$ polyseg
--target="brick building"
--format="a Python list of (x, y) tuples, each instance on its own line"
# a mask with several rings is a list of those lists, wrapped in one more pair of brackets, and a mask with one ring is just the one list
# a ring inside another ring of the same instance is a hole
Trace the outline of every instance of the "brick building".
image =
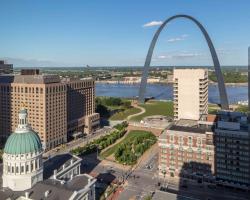
[[(44, 148), (49, 149), (56, 147), (57, 145), (65, 143), (70, 134), (79, 131), (90, 133), (99, 126), (99, 114), (94, 113), (95, 103), (95, 96), (94, 89), (95, 87), (94, 80), (90, 79), (86, 79), (77, 81), (61, 81), (58, 75), (41, 75), (35, 70), (26, 70), (21, 72), (21, 75), (6, 75), (0, 76), (0, 90), (2, 95), (0, 97), (0, 133), (1, 141), (5, 141), (10, 134), (18, 124), (17, 114), (21, 107), (24, 106), (30, 111), (29, 122), (35, 131), (38, 132), (44, 146)], [(81, 98), (77, 97), (81, 94)]]
[(159, 171), (160, 175), (165, 175), (174, 177), (177, 176), (198, 176), (202, 174), (209, 178), (213, 178), (212, 173), (213, 175), (215, 170), (214, 161), (214, 135), (211, 129), (207, 128), (193, 127), (173, 125), (164, 132), (159, 138)]

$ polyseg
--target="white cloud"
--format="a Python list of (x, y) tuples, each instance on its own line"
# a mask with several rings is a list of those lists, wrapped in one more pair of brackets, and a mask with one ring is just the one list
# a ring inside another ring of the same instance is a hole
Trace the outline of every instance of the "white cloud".
[(169, 42), (173, 42), (180, 41), (184, 40), (184, 38), (178, 37), (176, 38), (171, 38), (166, 41)]
[(187, 34), (184, 34), (179, 37), (173, 38), (168, 39), (167, 42), (174, 42), (181, 41), (185, 40), (188, 36)]
[(204, 55), (201, 53), (196, 53), (180, 52), (170, 52), (172, 53), (164, 54), (160, 55), (155, 58), (158, 60), (171, 60), (169, 59), (175, 60), (179, 60), (189, 58), (200, 57)]
[(161, 55), (157, 56), (157, 59), (171, 59), (173, 57), (170, 55)]
[(179, 59), (180, 57), (180, 59), (184, 58), (188, 58), (202, 56), (202, 54), (200, 53), (182, 53), (174, 55), (173, 54), (173, 58), (175, 58)]
[(143, 27), (147, 27), (158, 26), (162, 24), (164, 22), (160, 21), (151, 21), (151, 22), (144, 24)]

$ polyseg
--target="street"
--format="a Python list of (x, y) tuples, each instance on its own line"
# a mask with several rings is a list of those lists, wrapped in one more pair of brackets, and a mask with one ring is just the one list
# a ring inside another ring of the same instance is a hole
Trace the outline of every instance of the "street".
[[(164, 180), (163, 177), (159, 177), (158, 172), (158, 156), (157, 145), (151, 148), (143, 157), (132, 171), (127, 168), (118, 167), (114, 163), (106, 161), (101, 161), (98, 157), (98, 153), (94, 153), (83, 157), (82, 168), (82, 172), (90, 174), (98, 179), (98, 183), (100, 187), (105, 188), (114, 181), (117, 182), (124, 182), (124, 189), (118, 197), (118, 200), (127, 200), (132, 198), (137, 199), (143, 199), (147, 196), (156, 193), (164, 198), (170, 195), (172, 198), (181, 199), (190, 198), (188, 199), (215, 200), (219, 199), (222, 200), (248, 200), (249, 193), (244, 193), (246, 192), (232, 190), (222, 187), (210, 188), (205, 185), (196, 182), (188, 180), (188, 188), (182, 188), (176, 178), (169, 178)], [(54, 149), (44, 154), (45, 157), (50, 157), (68, 152), (76, 147), (84, 145), (91, 141), (111, 132), (112, 129), (108, 127), (98, 130), (95, 134), (72, 141), (63, 148), (57, 151)], [(166, 190), (159, 192), (162, 186)]]
[[(132, 198), (139, 199), (143, 199), (147, 196), (153, 194), (162, 187), (166, 187), (168, 192), (161, 192), (163, 199), (172, 194), (176, 194), (176, 199), (189, 199), (212, 200), (249, 200), (250, 194), (246, 192), (242, 191), (233, 190), (228, 188), (223, 187), (219, 187), (211, 188), (204, 184), (198, 183), (195, 181), (188, 180), (187, 188), (182, 188), (177, 180), (173, 178), (164, 180), (165, 179), (158, 176), (158, 152), (153, 149), (150, 153), (152, 154), (140, 164), (137, 169), (134, 170), (127, 180), (124, 190), (120, 195), (118, 199), (121, 200), (127, 200)], [(157, 186), (160, 181), (161, 186)]]
[(83, 146), (92, 141), (95, 139), (96, 139), (111, 132), (112, 130), (113, 129), (109, 127), (105, 127), (100, 129), (99, 129), (92, 134), (90, 135), (85, 136), (87, 137), (82, 137), (65, 144), (66, 145), (62, 145), (62, 147), (58, 147), (49, 151), (45, 152), (43, 155), (44, 158), (53, 157), (53, 156), (61, 154), (70, 152), (71, 150), (76, 148), (80, 146)]

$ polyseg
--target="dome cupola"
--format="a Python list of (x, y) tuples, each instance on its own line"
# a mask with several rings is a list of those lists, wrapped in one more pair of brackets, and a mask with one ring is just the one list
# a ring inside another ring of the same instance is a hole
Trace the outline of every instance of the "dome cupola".
[(28, 123), (28, 119), (27, 109), (21, 109), (19, 113), (19, 122), (18, 126), (15, 131), (15, 132), (10, 135), (5, 145), (4, 152), (8, 154), (15, 154), (13, 155), (30, 153), (41, 152), (42, 150), (42, 144), (40, 139), (37, 133), (34, 132)]
[(30, 188), (38, 182), (43, 180), (43, 165), (42, 156), (43, 150), (41, 141), (37, 133), (33, 131), (31, 127), (28, 123), (28, 116), (27, 109), (22, 108), (19, 113), (19, 120), (18, 125), (15, 131), (8, 138), (4, 148), (3, 161), (3, 187), (7, 187), (15, 191), (23, 191)]

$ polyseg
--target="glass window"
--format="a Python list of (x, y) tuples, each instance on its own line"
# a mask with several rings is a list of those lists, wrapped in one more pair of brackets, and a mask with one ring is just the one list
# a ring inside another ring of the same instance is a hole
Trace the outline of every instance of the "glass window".
[(170, 135), (170, 142), (174, 142), (174, 135)]
[(188, 143), (191, 144), (192, 142), (192, 137), (190, 135), (188, 138)]

